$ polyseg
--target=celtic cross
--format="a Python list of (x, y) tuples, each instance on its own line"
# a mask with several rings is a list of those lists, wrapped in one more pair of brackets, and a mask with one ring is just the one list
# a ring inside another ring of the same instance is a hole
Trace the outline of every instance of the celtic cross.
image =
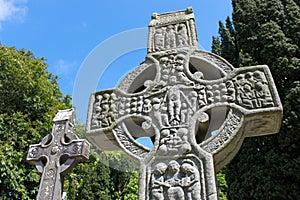
[[(245, 137), (250, 137), (278, 133), (282, 116), (282, 107), (269, 69), (265, 65), (240, 68), (235, 68), (222, 58), (216, 55), (198, 49), (197, 37), (192, 8), (186, 10), (163, 14), (153, 14), (149, 27), (148, 53), (144, 62), (137, 68), (126, 76), (117, 88), (96, 92), (91, 95), (88, 113), (86, 137), (98, 148), (102, 150), (111, 150), (122, 149), (140, 164), (139, 200), (161, 200), (165, 199), (176, 200), (217, 199), (217, 192), (215, 178), (215, 172), (231, 161), (238, 151)], [(153, 142), (152, 150), (135, 141), (141, 137), (149, 137)]]
[(76, 165), (78, 161), (83, 161), (88, 159), (90, 145), (86, 140), (80, 139), (72, 132), (74, 120), (74, 109), (69, 109), (67, 110), (60, 110), (53, 119), (54, 125), (53, 123), (52, 133), (44, 137), (42, 141), (38, 144), (30, 145), (27, 157), (27, 161), (31, 164), (35, 164), (39, 172), (43, 174), (40, 183), (39, 191), (37, 196), (37, 200), (58, 200), (62, 199), (63, 193), (63, 177), (68, 172)]

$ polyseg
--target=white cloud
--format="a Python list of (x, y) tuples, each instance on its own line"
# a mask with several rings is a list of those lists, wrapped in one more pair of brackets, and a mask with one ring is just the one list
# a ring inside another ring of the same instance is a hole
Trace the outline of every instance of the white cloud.
[(74, 81), (77, 71), (77, 67), (78, 63), (75, 61), (70, 61), (63, 59), (59, 59), (52, 65), (50, 65), (48, 69), (50, 73), (51, 73), (58, 76), (59, 78), (58, 83), (63, 94), (72, 94), (73, 84), (74, 86)]
[[(27, 1), (25, 0), (0, 0), (0, 23), (6, 21), (17, 19), (15, 20), (22, 20), (25, 15), (26, 15), (27, 9), (26, 5), (25, 5)], [(0, 24), (0, 28), (1, 28), (1, 24)]]
[(53, 68), (55, 69), (53, 70), (55, 74), (60, 76), (61, 75), (65, 75), (69, 74), (69, 73), (74, 71), (74, 68), (76, 64), (76, 62), (71, 62), (63, 59), (59, 59), (54, 65)]

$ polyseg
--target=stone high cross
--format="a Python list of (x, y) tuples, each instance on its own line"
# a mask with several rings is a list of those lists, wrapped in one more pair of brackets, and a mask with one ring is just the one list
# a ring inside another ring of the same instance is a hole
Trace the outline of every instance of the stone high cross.
[[(193, 11), (189, 7), (187, 10), (163, 14), (153, 14), (149, 27), (148, 51), (145, 61), (133, 71), (126, 76), (117, 88), (96, 92), (91, 95), (88, 114), (86, 135), (89, 141), (102, 150), (111, 150), (122, 149), (140, 165), (139, 200), (196, 200), (203, 199), (214, 200), (218, 199), (215, 177), (215, 172), (230, 162), (240, 148), (244, 138), (277, 133), (280, 127), (282, 115), (282, 107), (269, 69), (265, 65), (240, 68), (235, 68), (222, 58), (216, 55), (198, 49), (198, 44)], [(135, 140), (141, 137), (150, 137), (154, 144), (152, 149), (146, 148)]]
[(88, 160), (90, 144), (85, 139), (80, 139), (72, 132), (74, 120), (74, 109), (69, 109), (67, 110), (60, 110), (53, 119), (54, 125), (53, 123), (52, 133), (44, 137), (42, 141), (38, 144), (30, 145), (27, 157), (27, 161), (31, 164), (35, 164), (39, 172), (43, 174), (40, 183), (39, 191), (37, 196), (37, 200), (61, 200), (63, 192), (63, 179), (65, 174), (71, 170), (76, 165), (78, 161)]

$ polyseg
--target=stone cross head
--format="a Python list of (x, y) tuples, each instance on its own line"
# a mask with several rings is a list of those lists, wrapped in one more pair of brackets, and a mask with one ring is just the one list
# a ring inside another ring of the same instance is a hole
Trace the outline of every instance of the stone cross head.
[[(122, 149), (140, 165), (139, 200), (157, 199), (182, 200), (206, 199), (213, 200), (218, 199), (215, 178), (215, 172), (230, 162), (240, 148), (244, 138), (277, 133), (280, 127), (282, 115), (282, 107), (271, 73), (266, 65), (235, 68), (224, 59), (214, 54), (198, 49), (198, 44), (193, 11), (190, 7), (186, 10), (162, 14), (153, 14), (149, 27), (148, 52), (144, 62), (124, 78), (117, 88), (95, 92), (91, 95), (88, 114), (86, 135), (89, 141), (101, 150), (113, 150)], [(154, 146), (150, 149), (136, 141), (142, 137), (149, 137)]]

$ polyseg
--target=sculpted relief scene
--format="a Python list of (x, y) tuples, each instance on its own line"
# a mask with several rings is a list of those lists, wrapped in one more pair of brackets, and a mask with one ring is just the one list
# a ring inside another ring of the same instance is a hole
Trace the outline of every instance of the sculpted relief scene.
[(172, 160), (167, 163), (163, 162), (160, 162), (154, 165), (151, 177), (151, 198), (149, 199), (156, 200), (161, 200), (165, 199), (176, 200), (184, 200), (201, 199), (201, 194), (204, 190), (201, 189), (201, 181), (203, 179), (203, 175), (200, 176), (199, 167), (190, 159), (186, 159), (182, 160)]
[(169, 25), (166, 27), (160, 27), (156, 28), (154, 38), (155, 50), (157, 51), (179, 47), (187, 46), (189, 43), (188, 38), (188, 34), (186, 24), (182, 23), (181, 24), (175, 25)]

